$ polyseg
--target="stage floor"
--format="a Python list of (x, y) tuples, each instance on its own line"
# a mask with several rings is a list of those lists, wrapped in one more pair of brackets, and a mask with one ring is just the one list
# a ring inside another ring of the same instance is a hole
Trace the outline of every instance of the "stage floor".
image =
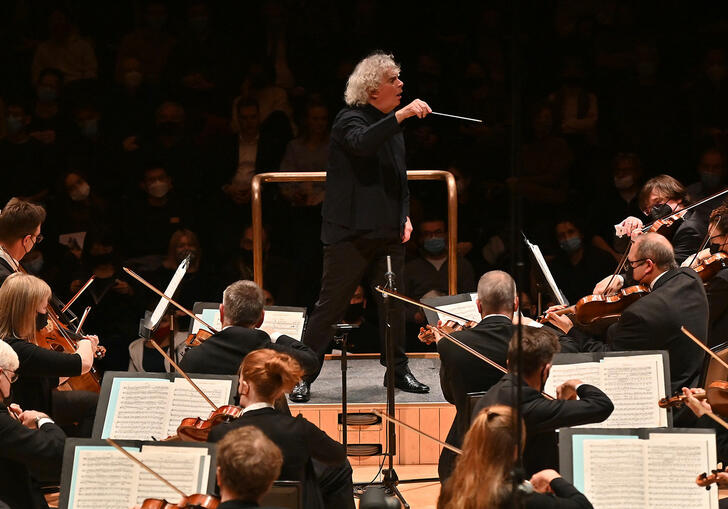
[[(351, 404), (386, 404), (386, 389), (383, 385), (385, 369), (380, 363), (377, 355), (361, 354), (357, 355), (349, 355), (347, 359), (347, 402)], [(412, 372), (420, 382), (429, 385), (431, 391), (426, 394), (414, 394), (395, 389), (395, 403), (447, 403), (441, 391), (439, 376), (440, 361), (437, 354), (410, 354), (409, 365)], [(315, 383), (311, 385), (311, 400), (307, 403), (295, 405), (321, 405), (341, 403), (341, 365), (340, 358), (335, 356), (327, 356), (320, 374)]]

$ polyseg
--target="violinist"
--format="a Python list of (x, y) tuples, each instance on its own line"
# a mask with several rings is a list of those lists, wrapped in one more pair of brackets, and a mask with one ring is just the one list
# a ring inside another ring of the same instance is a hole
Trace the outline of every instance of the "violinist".
[(78, 348), (76, 353), (66, 353), (40, 347), (36, 343), (36, 332), (48, 326), (47, 310), (51, 291), (45, 282), (31, 275), (16, 273), (9, 275), (0, 289), (0, 338), (9, 344), (18, 355), (21, 365), (19, 369), (20, 380), (15, 384), (14, 401), (24, 407), (33, 408), (54, 416), (61, 425), (67, 428), (75, 423), (80, 423), (74, 433), (83, 436), (90, 436), (98, 394), (86, 391), (53, 391), (65, 378), (81, 375), (90, 371), (93, 365), (95, 349), (98, 345), (98, 337), (90, 336), (77, 342)]
[(508, 346), (508, 372), (478, 402), (473, 410), (473, 415), (477, 416), (482, 409), (495, 405), (515, 406), (515, 389), (520, 382), (522, 389), (521, 413), (525, 421), (527, 432), (526, 446), (523, 452), (523, 463), (526, 473), (530, 475), (547, 468), (556, 468), (558, 463), (558, 452), (556, 432), (558, 428), (601, 422), (610, 416), (614, 407), (609, 397), (597, 387), (583, 383), (579, 380), (569, 380), (557, 387), (556, 400), (548, 400), (541, 392), (549, 375), (553, 358), (560, 348), (558, 336), (549, 328), (522, 327), (522, 376), (516, 375), (517, 336), (515, 332)]
[[(728, 272), (721, 261), (716, 261), (721, 267), (713, 277), (704, 282), (709, 305), (708, 346), (713, 347), (725, 341), (728, 337)], [(711, 212), (709, 228), (710, 232), (709, 247), (701, 251), (695, 256), (690, 256), (682, 265), (691, 263), (691, 267), (696, 268), (707, 263), (708, 258), (718, 253), (722, 253), (728, 256), (728, 205), (723, 204)]]
[[(482, 319), (476, 326), (452, 333), (452, 336), (478, 351), (502, 366), (506, 365), (508, 347), (514, 328), (512, 323), (514, 311), (519, 308), (515, 282), (509, 274), (501, 271), (491, 271), (484, 274), (478, 282), (478, 298), (476, 303)], [(447, 401), (455, 405), (456, 415), (447, 436), (446, 442), (459, 448), (469, 424), (467, 417), (468, 393), (486, 391), (501, 379), (504, 373), (487, 364), (448, 340), (444, 339), (437, 341), (437, 349), (440, 356), (440, 382), (443, 394)], [(439, 460), (438, 471), (441, 481), (449, 477), (453, 467), (454, 453), (444, 447)]]
[[(495, 405), (484, 409), (477, 415), (465, 437), (462, 455), (458, 459), (453, 475), (443, 484), (437, 505), (437, 509), (464, 509), (479, 508), (508, 509), (513, 508), (512, 478), (518, 446), (515, 416), (512, 407)], [(533, 474), (529, 480), (534, 493), (523, 493), (523, 503), (520, 507), (527, 509), (591, 509), (592, 505), (585, 496), (553, 469), (546, 469)], [(522, 423), (522, 444), (526, 439), (526, 426)]]
[(631, 247), (627, 259), (628, 274), (637, 283), (649, 285), (651, 292), (627, 307), (621, 314), (619, 320), (608, 328), (605, 340), (591, 338), (575, 328), (569, 318), (551, 312), (563, 306), (554, 306), (548, 310), (547, 319), (564, 333), (561, 339), (563, 352), (573, 352), (656, 350), (667, 350), (669, 354), (672, 393), (684, 386), (696, 386), (704, 356), (704, 352), (681, 332), (682, 325), (702, 339), (707, 337), (708, 302), (702, 282), (694, 270), (687, 268), (678, 268), (669, 241), (660, 234), (648, 233), (638, 237)]
[(185, 354), (180, 363), (180, 368), (189, 373), (214, 374), (235, 374), (246, 355), (259, 348), (268, 348), (287, 353), (294, 357), (308, 374), (318, 369), (318, 359), (315, 353), (303, 343), (285, 335), (270, 334), (257, 328), (261, 326), (264, 320), (264, 294), (254, 281), (241, 280), (231, 284), (223, 292), (223, 301), (219, 308), (222, 329), (208, 338), (200, 345), (192, 348)]
[(300, 379), (302, 371), (298, 363), (289, 355), (268, 349), (260, 349), (248, 354), (243, 361), (239, 371), (239, 388), (240, 403), (244, 408), (243, 414), (233, 422), (220, 424), (212, 429), (209, 435), (209, 442), (217, 442), (232, 430), (246, 426), (256, 426), (281, 449), (284, 459), (280, 479), (303, 482), (304, 507), (308, 509), (328, 508), (333, 509), (354, 509), (351, 469), (343, 446), (300, 415), (295, 418), (275, 410), (272, 405), (282, 394), (294, 386)]
[(65, 438), (64, 432), (44, 413), (31, 410), (24, 410), (16, 404), (10, 405), (11, 385), (18, 380), (20, 372), (18, 354), (6, 343), (0, 340), (0, 460), (3, 466), (3, 473), (0, 477), (0, 500), (9, 505), (10, 509), (47, 509), (47, 504), (36, 482), (59, 482), (61, 471)]
[(0, 286), (9, 275), (20, 270), (20, 260), (42, 241), (41, 226), (46, 217), (46, 212), (41, 206), (13, 197), (0, 212)]

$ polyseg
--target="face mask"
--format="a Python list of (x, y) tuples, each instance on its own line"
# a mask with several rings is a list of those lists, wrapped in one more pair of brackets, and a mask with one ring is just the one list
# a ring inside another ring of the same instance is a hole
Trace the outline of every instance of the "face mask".
[(57, 98), (57, 92), (53, 87), (42, 86), (38, 88), (37, 94), (38, 92), (38, 97), (41, 101), (46, 102), (54, 102)]
[(444, 252), (446, 248), (446, 242), (444, 238), (436, 237), (432, 237), (434, 238), (429, 238), (424, 241), (423, 248), (425, 252), (432, 255), (436, 255), (440, 254)]
[(13, 135), (17, 134), (23, 130), (24, 124), (23, 119), (19, 117), (11, 116), (7, 116), (7, 128), (8, 134)]
[(721, 182), (721, 176), (716, 174), (710, 173), (701, 173), (700, 176), (702, 185), (707, 189), (715, 189), (719, 187)]
[(653, 220), (657, 220), (666, 216), (670, 215), (673, 211), (669, 205), (665, 203), (665, 204), (654, 205), (650, 211), (649, 215)]
[(567, 253), (572, 253), (578, 250), (582, 246), (582, 241), (580, 237), (573, 237), (564, 240), (560, 242), (559, 247)]
[(101, 265), (105, 265), (113, 263), (114, 257), (114, 253), (104, 253), (106, 254), (94, 255), (89, 255), (88, 259), (90, 267), (97, 267)]
[(91, 119), (86, 121), (85, 121), (81, 127), (81, 131), (84, 136), (88, 138), (94, 138), (98, 133), (98, 119)]
[(203, 32), (207, 29), (208, 23), (208, 16), (199, 16), (190, 19), (189, 22), (190, 27), (194, 32), (199, 33)]
[(123, 79), (125, 85), (129, 88), (135, 88), (139, 87), (142, 81), (143, 77), (141, 73), (137, 71), (130, 71), (125, 73)]
[(626, 175), (621, 177), (614, 177), (614, 182), (615, 188), (619, 190), (623, 190), (628, 189), (634, 185), (634, 179), (632, 175)]
[(711, 254), (715, 254), (721, 251), (723, 246), (724, 245), (720, 244), (711, 243), (709, 247), (709, 250)]
[(69, 193), (71, 200), (76, 201), (81, 201), (86, 199), (89, 195), (90, 191), (90, 187), (88, 183), (85, 182), (71, 190)]
[(150, 196), (157, 198), (161, 198), (165, 196), (169, 191), (169, 187), (170, 187), (168, 183), (163, 181), (155, 181), (148, 185), (147, 189)]
[(241, 259), (246, 265), (251, 266), (253, 265), (253, 252), (249, 250), (242, 248), (240, 250), (240, 255)]
[(37, 312), (36, 317), (36, 331), (39, 331), (47, 327), (48, 323), (48, 318), (47, 313), (41, 313)]
[(344, 317), (344, 322), (349, 323), (353, 323), (358, 321), (362, 317), (364, 309), (363, 302), (353, 304), (349, 304)]
[(29, 272), (37, 276), (41, 271), (44, 263), (43, 256), (38, 256), (35, 260), (28, 262), (23, 262), (23, 267)]
[[(0, 392), (0, 403), (7, 407), (11, 404), (13, 403), (12, 390), (12, 385), (10, 385), (10, 388), (7, 395), (1, 394)], [(5, 378), (6, 376), (3, 372), (0, 376)]]

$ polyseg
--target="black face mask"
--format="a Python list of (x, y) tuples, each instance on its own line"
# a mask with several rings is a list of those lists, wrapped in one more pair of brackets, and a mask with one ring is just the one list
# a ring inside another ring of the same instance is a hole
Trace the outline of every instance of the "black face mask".
[(114, 253), (104, 253), (106, 254), (94, 255), (89, 255), (88, 259), (91, 267), (99, 267), (97, 266), (113, 263), (114, 259)]
[(39, 331), (45, 328), (48, 324), (48, 317), (47, 313), (41, 313), (37, 312), (36, 317), (36, 331)]
[(349, 323), (353, 323), (358, 321), (363, 316), (364, 306), (363, 302), (353, 304), (349, 304), (344, 317), (344, 322)]
[(709, 250), (711, 254), (715, 254), (722, 251), (723, 244), (717, 244), (711, 243), (709, 247)]
[(654, 205), (650, 211), (649, 215), (653, 220), (657, 220), (673, 213), (672, 209), (669, 205), (665, 203), (666, 204)]
[(240, 257), (243, 263), (249, 266), (253, 266), (253, 252), (249, 250), (240, 248)]

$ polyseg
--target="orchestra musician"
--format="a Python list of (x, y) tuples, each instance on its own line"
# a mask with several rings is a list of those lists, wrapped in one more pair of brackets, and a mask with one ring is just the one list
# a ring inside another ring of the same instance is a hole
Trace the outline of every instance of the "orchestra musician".
[[(243, 414), (233, 422), (219, 424), (211, 430), (208, 440), (216, 443), (231, 430), (247, 426), (256, 426), (280, 448), (284, 458), (280, 479), (304, 482), (304, 507), (309, 508), (354, 509), (351, 469), (343, 446), (300, 415), (295, 418), (275, 410), (273, 406), (277, 398), (295, 385), (303, 372), (297, 362), (289, 355), (269, 349), (260, 349), (252, 352), (245, 357), (239, 371), (239, 387), (240, 403), (244, 408)], [(313, 460), (319, 463), (314, 465)]]
[(45, 282), (34, 276), (21, 273), (15, 273), (8, 276), (0, 289), (0, 338), (12, 347), (20, 359), (19, 378), (14, 387), (14, 401), (24, 408), (33, 408), (53, 416), (70, 434), (73, 423), (80, 423), (74, 434), (90, 437), (98, 395), (88, 391), (53, 391), (68, 377), (78, 376), (89, 372), (93, 365), (95, 351), (98, 344), (98, 337), (90, 336), (78, 341), (76, 353), (66, 353), (40, 347), (36, 343), (36, 332), (45, 328), (48, 323), (47, 313), (51, 290)]
[[(690, 427), (701, 428), (714, 429), (716, 433), (716, 445), (717, 461), (725, 465), (728, 464), (728, 430), (705, 414), (711, 412), (716, 413), (707, 399), (698, 400), (695, 395), (705, 395), (706, 391), (701, 388), (691, 388), (683, 387), (681, 392), (685, 397), (684, 403), (687, 408), (692, 411), (697, 420), (692, 422)], [(728, 481), (728, 472), (721, 475), (722, 480)], [(725, 419), (726, 416), (720, 416)]]
[[(728, 270), (723, 268), (707, 281), (704, 281), (709, 307), (709, 318), (707, 343), (710, 348), (728, 340)], [(693, 256), (687, 258), (683, 265), (690, 263), (690, 267), (696, 267), (712, 255), (718, 253), (728, 253), (728, 205), (724, 204), (711, 211), (709, 229), (710, 233), (709, 246)]]
[(58, 482), (60, 478), (66, 434), (45, 413), (32, 410), (24, 410), (16, 404), (10, 404), (11, 386), (18, 379), (20, 370), (18, 354), (5, 342), (0, 340), (0, 420), (0, 459), (3, 465), (3, 473), (0, 477), (0, 499), (12, 509), (47, 509), (47, 504), (38, 486), (38, 482)]
[(681, 332), (682, 325), (702, 340), (707, 337), (708, 321), (708, 303), (702, 281), (692, 268), (677, 268), (671, 244), (664, 236), (654, 233), (647, 233), (638, 237), (631, 247), (627, 259), (627, 269), (634, 282), (650, 286), (650, 293), (631, 304), (623, 311), (617, 322), (608, 328), (605, 341), (593, 338), (573, 327), (572, 321), (568, 317), (551, 312), (563, 306), (555, 306), (550, 308), (546, 318), (564, 332), (561, 341), (563, 352), (574, 352), (657, 350), (668, 350), (670, 361), (671, 391), (675, 393), (683, 387), (696, 387), (704, 356), (704, 352)]
[[(321, 239), (324, 244), (323, 272), (319, 297), (308, 323), (303, 341), (317, 352), (321, 361), (334, 333), (331, 326), (343, 317), (350, 298), (359, 283), (366, 277), (372, 286), (385, 283), (386, 257), (391, 256), (392, 270), (400, 282), (404, 280), (404, 243), (409, 240), (412, 230), (409, 214), (409, 193), (406, 170), (404, 139), (400, 123), (412, 116), (423, 118), (432, 111), (426, 103), (418, 99), (395, 111), (401, 100), (403, 82), (399, 79), (400, 69), (390, 54), (373, 53), (358, 63), (348, 80), (345, 95), (347, 106), (337, 114), (332, 127), (325, 197), (323, 202)], [(392, 301), (390, 315), (391, 336), (395, 342), (395, 387), (405, 391), (419, 393), (429, 392), (429, 387), (419, 382), (410, 371), (405, 351), (405, 317), (402, 303)], [(310, 384), (319, 376), (317, 372), (306, 376), (290, 395), (292, 401), (303, 402), (310, 398)], [(385, 334), (385, 315), (382, 299), (378, 292), (371, 291), (376, 297), (379, 310), (380, 338), (383, 345)], [(381, 362), (386, 365), (383, 346)]]
[[(513, 321), (514, 311), (519, 308), (515, 282), (509, 274), (498, 270), (485, 273), (478, 282), (478, 298), (476, 303), (482, 319), (476, 326), (451, 333), (454, 337), (502, 366), (506, 365), (508, 346), (514, 330)], [(459, 448), (469, 425), (467, 418), (468, 393), (486, 391), (504, 376), (501, 371), (489, 365), (450, 341), (441, 339), (437, 341), (437, 349), (440, 356), (440, 382), (443, 394), (447, 401), (455, 405), (456, 414), (447, 436), (446, 442)], [(441, 480), (448, 478), (453, 468), (454, 453), (444, 447), (439, 459), (438, 472)]]
[(46, 217), (46, 212), (41, 206), (16, 198), (11, 198), (0, 212), (0, 284), (2, 284), (9, 275), (20, 270), (20, 261), (27, 254), (39, 243), (44, 239), (41, 233), (41, 225)]
[[(522, 327), (522, 338), (521, 415), (525, 421), (527, 432), (526, 444), (523, 453), (523, 462), (526, 473), (530, 475), (544, 469), (557, 468), (558, 456), (556, 429), (603, 421), (611, 415), (614, 407), (609, 397), (598, 388), (574, 379), (565, 382), (557, 388), (557, 399), (549, 400), (541, 393), (548, 378), (553, 357), (560, 349), (559, 337), (550, 328)], [(508, 352), (508, 372), (475, 405), (472, 415), (478, 415), (482, 409), (495, 405), (514, 406), (519, 378), (516, 372), (517, 330), (510, 342)]]
[[(443, 484), (437, 505), (437, 509), (460, 509), (481, 508), (508, 509), (513, 507), (512, 476), (518, 449), (517, 430), (514, 412), (510, 406), (495, 405), (481, 409), (465, 436), (462, 455), (458, 459), (452, 476)], [(533, 474), (529, 480), (534, 493), (528, 493), (528, 488), (524, 487), (522, 507), (526, 509), (591, 509), (592, 505), (585, 496), (553, 469), (546, 469)], [(521, 444), (526, 440), (527, 426), (522, 423)]]
[(254, 281), (242, 280), (231, 284), (224, 290), (222, 302), (219, 308), (222, 329), (208, 338), (201, 344), (188, 350), (179, 363), (181, 368), (188, 373), (217, 374), (236, 374), (243, 360), (251, 351), (261, 348), (268, 348), (289, 354), (297, 360), (307, 374), (318, 370), (318, 359), (316, 354), (303, 343), (285, 335), (274, 334), (270, 337), (266, 331), (258, 329), (264, 321), (264, 304), (265, 298), (263, 292)]

